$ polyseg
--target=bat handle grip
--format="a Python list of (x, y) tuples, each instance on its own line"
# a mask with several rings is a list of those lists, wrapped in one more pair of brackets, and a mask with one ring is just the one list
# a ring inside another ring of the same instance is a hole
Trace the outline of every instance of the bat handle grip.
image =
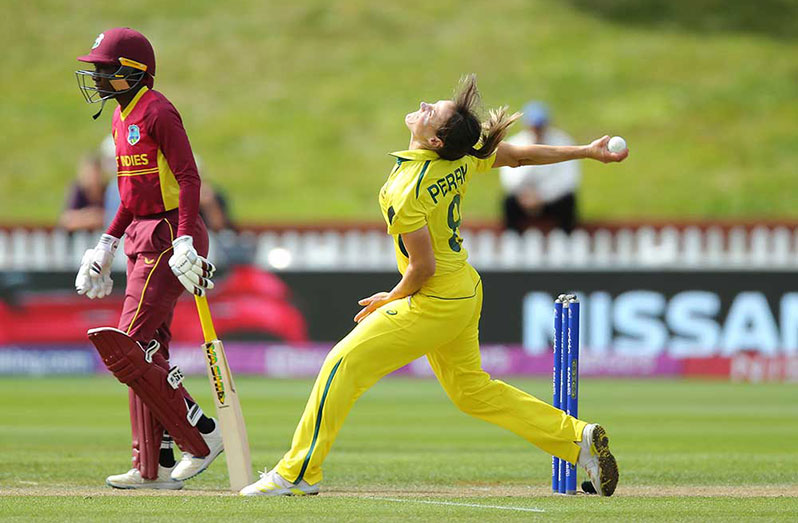
[(207, 343), (217, 339), (217, 335), (213, 323), (206, 296), (195, 296), (195, 301), (205, 341)]

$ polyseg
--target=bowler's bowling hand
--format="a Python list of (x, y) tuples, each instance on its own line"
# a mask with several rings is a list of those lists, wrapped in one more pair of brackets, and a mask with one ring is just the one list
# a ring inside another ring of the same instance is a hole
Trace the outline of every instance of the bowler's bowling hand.
[(204, 296), (207, 290), (213, 289), (214, 285), (211, 279), (216, 269), (214, 265), (205, 258), (199, 255), (193, 245), (193, 238), (187, 235), (176, 238), (173, 242), (173, 254), (169, 260), (169, 265), (173, 273), (188, 291), (197, 296)]
[(610, 140), (610, 136), (606, 135), (594, 141), (588, 146), (587, 153), (587, 157), (600, 161), (604, 163), (619, 162), (623, 161), (629, 154), (628, 148), (623, 151), (616, 153), (610, 152), (607, 146)]
[(375, 310), (387, 302), (391, 301), (390, 294), (387, 292), (379, 292), (371, 296), (360, 300), (358, 302), (363, 308), (354, 318), (355, 322), (359, 323)]

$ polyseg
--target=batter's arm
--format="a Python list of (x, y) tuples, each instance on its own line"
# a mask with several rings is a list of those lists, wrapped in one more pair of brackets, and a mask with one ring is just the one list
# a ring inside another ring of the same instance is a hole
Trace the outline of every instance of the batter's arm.
[(132, 221), (133, 219), (133, 214), (122, 204), (120, 204), (114, 218), (106, 231), (107, 234), (116, 238), (121, 238)]
[(178, 226), (176, 236), (179, 237), (187, 235), (191, 236), (194, 230), (199, 211), (200, 189), (201, 182), (188, 137), (179, 114), (173, 106), (165, 106), (154, 116), (153, 129), (154, 135), (163, 154), (179, 186), (178, 207)]

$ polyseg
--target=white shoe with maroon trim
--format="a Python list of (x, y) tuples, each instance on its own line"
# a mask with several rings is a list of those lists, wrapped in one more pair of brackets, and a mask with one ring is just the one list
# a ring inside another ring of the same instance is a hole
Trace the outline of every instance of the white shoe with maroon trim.
[(120, 489), (160, 489), (177, 490), (182, 489), (184, 485), (182, 481), (173, 480), (170, 476), (172, 468), (163, 467), (159, 465), (157, 478), (153, 480), (142, 478), (140, 471), (134, 467), (127, 472), (122, 474), (109, 476), (106, 480), (106, 484), (112, 487)]

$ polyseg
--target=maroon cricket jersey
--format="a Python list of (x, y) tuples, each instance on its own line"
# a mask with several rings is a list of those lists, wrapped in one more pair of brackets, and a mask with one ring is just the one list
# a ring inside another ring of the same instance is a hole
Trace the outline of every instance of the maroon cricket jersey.
[(193, 234), (198, 215), (200, 180), (189, 141), (177, 110), (162, 94), (144, 86), (123, 111), (117, 107), (112, 119), (112, 134), (115, 142), (118, 182), (121, 203), (118, 213), (106, 233), (120, 238), (133, 218), (154, 215), (177, 209), (179, 214), (177, 236)]

